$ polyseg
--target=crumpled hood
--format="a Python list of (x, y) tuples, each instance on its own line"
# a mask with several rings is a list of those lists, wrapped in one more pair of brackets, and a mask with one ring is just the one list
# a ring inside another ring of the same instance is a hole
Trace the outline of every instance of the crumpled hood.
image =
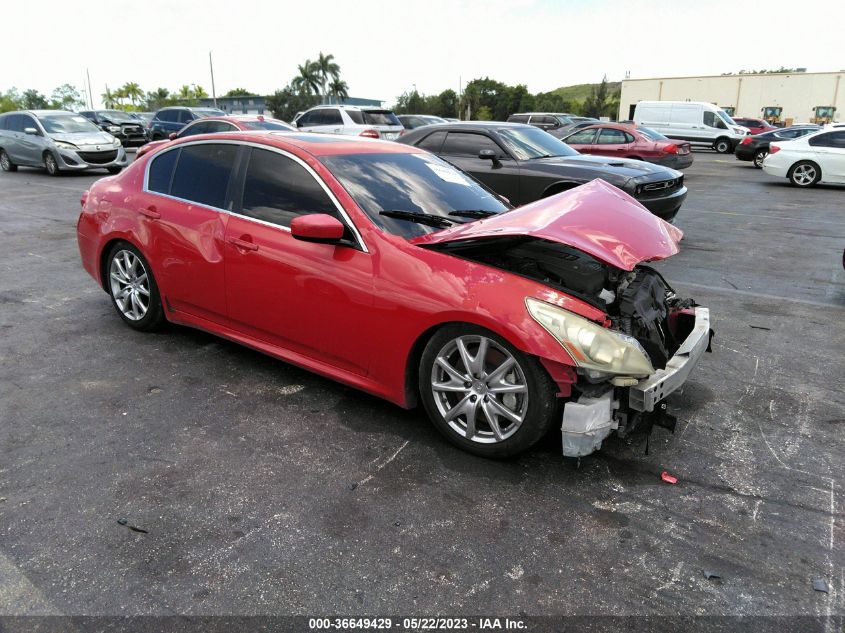
[(68, 142), (77, 146), (88, 145), (101, 145), (103, 150), (111, 149), (114, 143), (113, 136), (104, 132), (78, 132), (74, 133), (57, 133), (49, 134), (50, 138), (55, 140)]
[(631, 270), (641, 262), (663, 259), (679, 252), (679, 243), (683, 235), (682, 231), (652, 214), (629, 195), (597, 178), (587, 184), (498, 215), (463, 224), (415, 238), (411, 242), (419, 246), (520, 235), (566, 244), (620, 269)]

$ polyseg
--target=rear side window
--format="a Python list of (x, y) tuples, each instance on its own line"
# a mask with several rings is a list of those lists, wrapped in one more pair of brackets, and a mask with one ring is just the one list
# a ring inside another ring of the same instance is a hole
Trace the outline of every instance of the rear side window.
[(616, 129), (606, 128), (601, 130), (598, 141), (598, 144), (625, 144), (629, 142), (628, 137), (625, 132)]
[(507, 120), (508, 122), (523, 123), (528, 123), (529, 119), (529, 115), (510, 115)]
[(363, 111), (363, 120), (365, 124), (370, 125), (402, 126), (400, 122), (393, 112), (389, 111)]
[(448, 135), (440, 153), (443, 155), (478, 157), (480, 150), (492, 150), (496, 152), (496, 156), (503, 156), (502, 150), (494, 141), (483, 135), (458, 132), (450, 132)]
[(442, 131), (438, 131), (427, 136), (417, 144), (417, 147), (427, 150), (434, 153), (439, 153), (446, 137), (446, 132)]
[(181, 148), (170, 191), (173, 196), (208, 206), (225, 209), (226, 193), (239, 146), (230, 144), (200, 144)]
[(343, 125), (343, 120), (340, 113), (338, 109), (325, 109), (320, 111), (320, 125)]
[(176, 121), (175, 116), (176, 112), (172, 110), (165, 110), (159, 112), (156, 116), (157, 119), (161, 121), (169, 122)]
[(242, 213), (247, 216), (289, 228), (293, 218), (306, 214), (323, 213), (338, 217), (337, 210), (326, 192), (318, 182), (302, 165), (287, 157), (272, 151), (253, 148), (250, 157), (245, 177), (242, 204)]
[(845, 131), (840, 131), (818, 135), (808, 140), (810, 146), (826, 147), (841, 148), (845, 149)]
[(358, 110), (346, 110), (346, 113), (355, 124), (364, 125), (364, 118), (362, 112)]
[(7, 122), (10, 118), (9, 115), (0, 115), (0, 130), (4, 130), (8, 129), (7, 126)]
[(190, 122), (196, 118), (192, 113), (186, 110), (178, 111), (178, 117), (177, 122)]
[(153, 159), (149, 170), (148, 185), (148, 190), (164, 194), (169, 194), (173, 172), (179, 154), (179, 150), (173, 150), (161, 154)]

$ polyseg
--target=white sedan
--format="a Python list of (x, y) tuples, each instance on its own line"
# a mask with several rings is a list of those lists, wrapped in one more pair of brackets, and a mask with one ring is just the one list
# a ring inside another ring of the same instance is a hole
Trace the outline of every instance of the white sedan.
[(791, 184), (800, 187), (811, 187), (819, 182), (834, 183), (845, 183), (845, 124), (831, 124), (816, 132), (794, 140), (771, 143), (768, 155), (763, 162), (763, 170), (770, 175), (788, 178)]

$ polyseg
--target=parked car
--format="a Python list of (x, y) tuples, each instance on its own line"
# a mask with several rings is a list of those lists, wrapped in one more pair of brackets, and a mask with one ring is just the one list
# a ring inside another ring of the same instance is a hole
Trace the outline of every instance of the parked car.
[(195, 120), (212, 116), (226, 116), (225, 112), (215, 108), (193, 107), (183, 107), (169, 107), (158, 110), (155, 114), (149, 128), (149, 138), (154, 141), (168, 138), (171, 133), (178, 132), (186, 125)]
[(405, 130), (413, 129), (427, 125), (439, 124), (447, 122), (444, 118), (431, 115), (397, 115), (397, 119), (401, 122)]
[(519, 113), (513, 114), (508, 117), (507, 122), (516, 123), (525, 123), (543, 129), (557, 138), (561, 138), (569, 134), (573, 131), (599, 122), (598, 120), (590, 117), (582, 117), (566, 113), (542, 113), (532, 112), (530, 113)]
[(600, 178), (628, 193), (661, 218), (672, 221), (687, 195), (682, 173), (668, 168), (640, 161), (581, 155), (577, 151), (540, 129), (527, 125), (496, 122), (467, 122), (420, 128), (409, 132), (399, 139), (400, 143), (417, 146), (440, 156), (517, 205), (522, 205)]
[(338, 105), (324, 105), (311, 108), (295, 118), (293, 124), (302, 131), (360, 136), (367, 138), (380, 138), (386, 140), (395, 140), (405, 129), (400, 121), (392, 111), (381, 108)]
[(119, 139), (124, 147), (144, 145), (149, 140), (143, 122), (126, 112), (118, 110), (94, 110), (92, 111), (83, 111), (79, 113), (91, 121), (100, 128)]
[(845, 127), (826, 126), (820, 130), (792, 140), (771, 142), (769, 146), (769, 152), (763, 162), (763, 170), (770, 175), (788, 178), (791, 184), (800, 187), (811, 187), (820, 182), (827, 183), (845, 183)]
[(343, 137), (251, 132), (185, 138), (136, 160), (124, 175), (94, 183), (84, 195), (77, 230), (82, 265), (110, 296), (118, 315), (129, 327), (147, 332), (167, 320), (211, 332), (409, 408), (421, 401), (436, 428), (455, 445), (482, 456), (503, 457), (526, 450), (562, 421), (564, 455), (579, 456), (595, 451), (612, 431), (671, 424), (662, 401), (681, 386), (706, 349), (711, 335), (708, 309), (676, 296), (662, 275), (643, 264), (677, 254), (682, 232), (652, 215), (631, 198), (600, 180), (512, 211), (497, 195), (442, 160), (413, 146)]
[(145, 129), (149, 129), (150, 125), (155, 117), (155, 112), (138, 112), (136, 111), (128, 113), (132, 116), (140, 120), (144, 125)]
[(771, 131), (744, 138), (735, 148), (735, 155), (738, 160), (752, 161), (756, 168), (762, 168), (763, 162), (769, 151), (770, 142), (774, 141), (795, 139), (821, 129), (816, 125), (799, 125), (783, 129), (775, 128)]
[(43, 167), (51, 176), (57, 176), (63, 171), (75, 171), (102, 168), (115, 175), (128, 164), (127, 157), (119, 139), (102, 130), (86, 118), (73, 112), (57, 110), (29, 110), (0, 114), (0, 167), (7, 172), (17, 171), (18, 166)]
[(294, 127), (282, 121), (271, 118), (267, 118), (262, 115), (234, 115), (219, 117), (209, 117), (195, 120), (187, 125), (178, 132), (169, 134), (168, 140), (156, 141), (151, 142), (138, 150), (136, 159), (149, 152), (157, 149), (173, 140), (190, 136), (209, 133), (258, 130), (285, 131), (297, 131)]
[(689, 142), (673, 141), (649, 128), (609, 123), (603, 123), (583, 128), (560, 139), (579, 153), (594, 155), (641, 160), (677, 169), (683, 169), (692, 165), (693, 157)]
[(670, 101), (640, 101), (635, 105), (634, 120), (637, 125), (650, 128), (670, 138), (687, 141), (693, 144), (710, 146), (720, 153), (730, 153), (743, 138), (748, 135), (748, 129), (736, 124), (725, 111), (712, 104), (704, 102)]
[(731, 117), (735, 123), (748, 129), (750, 134), (753, 135), (780, 129), (772, 125), (763, 119), (739, 117)]

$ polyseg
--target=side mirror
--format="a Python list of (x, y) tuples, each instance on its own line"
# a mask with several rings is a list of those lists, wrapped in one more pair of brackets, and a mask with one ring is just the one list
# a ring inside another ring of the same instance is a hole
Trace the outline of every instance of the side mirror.
[(335, 243), (342, 239), (345, 233), (345, 226), (336, 218), (327, 214), (308, 214), (295, 217), (292, 221), (290, 228), (292, 237), (304, 241), (322, 243)]
[(501, 164), (494, 150), (487, 149), (479, 150), (478, 158), (482, 160), (491, 160), (494, 166), (499, 166)]
[(175, 133), (170, 133), (168, 137), (171, 140), (176, 140), (177, 136), (177, 133), (173, 132)]
[(24, 129), (25, 134), (32, 135), (38, 135), (38, 130), (32, 127), (28, 127)]

